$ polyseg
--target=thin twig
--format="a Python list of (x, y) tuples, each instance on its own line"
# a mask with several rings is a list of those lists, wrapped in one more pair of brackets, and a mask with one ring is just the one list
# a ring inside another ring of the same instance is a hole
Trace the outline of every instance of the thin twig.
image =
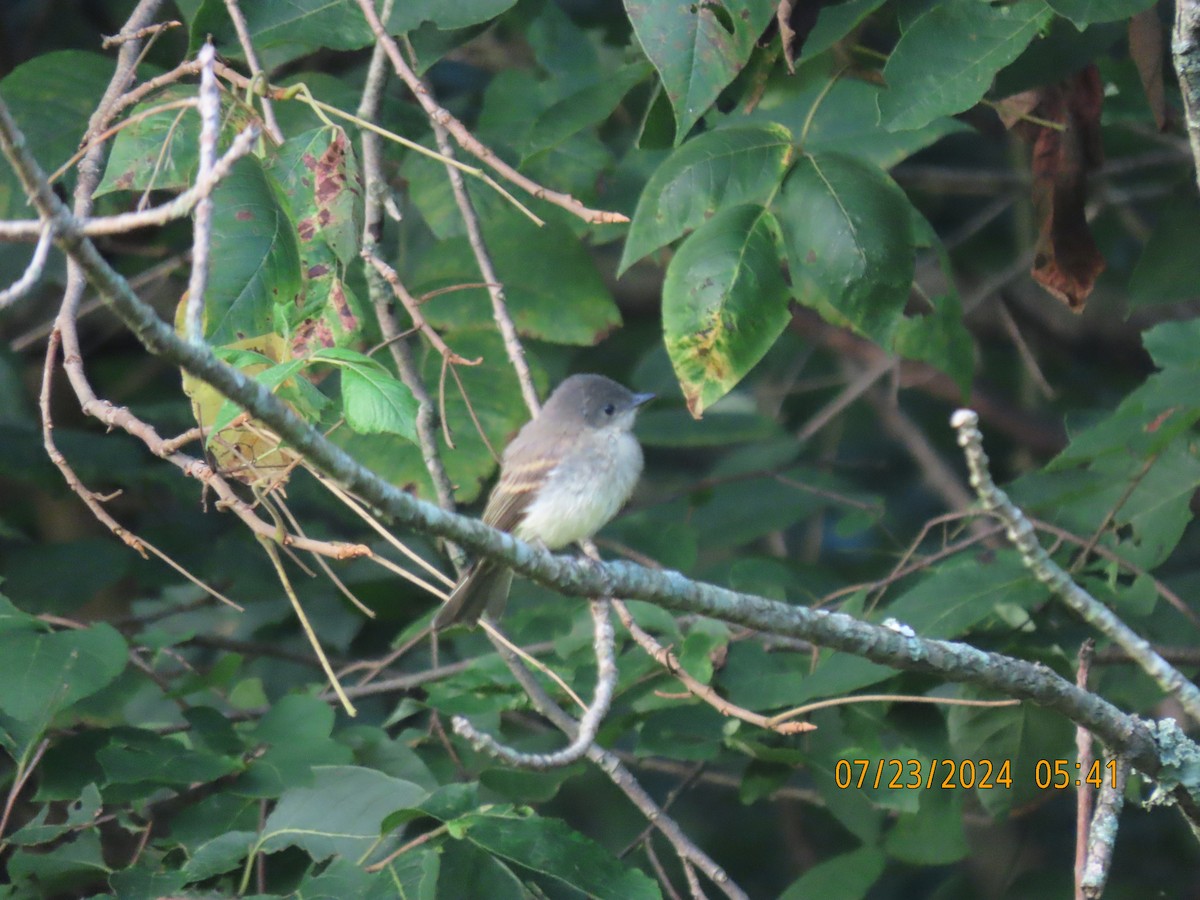
[[(204, 315), (212, 226), (213, 203), (210, 193), (205, 193), (195, 205), (192, 250), (192, 262), (185, 318), (185, 336), (194, 343), (204, 343)], [(201, 67), (201, 77), (199, 91), (199, 109), (201, 124), (198, 146), (197, 184), (210, 181), (217, 159), (217, 143), (220, 127), (220, 94), (213, 69), (215, 49), (209, 39), (200, 50), (198, 56)]]
[[(225, 7), (233, 24), (253, 81), (265, 81), (265, 75), (259, 63), (258, 58), (249, 34), (248, 27), (237, 0), (225, 0)], [(284, 143), (284, 136), (275, 117), (271, 99), (264, 94), (261, 98), (264, 122), (267, 133), (279, 144)]]
[(532, 195), (562, 208), (588, 222), (596, 224), (629, 222), (628, 217), (618, 213), (590, 209), (568, 194), (553, 191), (534, 182), (509, 165), (483, 144), (456, 118), (436, 103), (425, 85), (405, 61), (397, 43), (389, 34), (370, 0), (358, 0), (358, 4), (376, 37), (377, 42), (383, 46), (396, 72), (408, 87), (432, 123), (445, 128), (462, 148), (494, 169), (502, 176)]
[(1080, 883), (1082, 895), (1089, 900), (1098, 900), (1103, 894), (1109, 871), (1119, 823), (1119, 813), (1124, 801), (1125, 788), (1130, 768), (1128, 761), (1122, 755), (1106, 753), (1101, 773), (1108, 771), (1113, 773), (1111, 778), (1104, 778), (1090, 826), (1086, 861)]
[(523, 753), (500, 743), (493, 737), (475, 729), (465, 717), (455, 715), (451, 720), (454, 731), (472, 743), (476, 748), (516, 766), (540, 770), (564, 767), (582, 758), (592, 746), (601, 724), (611, 705), (618, 673), (614, 653), (614, 637), (610, 613), (610, 601), (604, 598), (591, 600), (594, 634), (593, 645), (597, 660), (597, 679), (592, 702), (586, 709), (577, 726), (576, 734), (567, 746), (553, 753), (537, 754)]
[(41, 277), (52, 241), (53, 235), (52, 229), (47, 225), (43, 229), (38, 238), (31, 260), (22, 276), (6, 289), (0, 292), (0, 312), (11, 306), (26, 295)]
[(613, 604), (619, 619), (638, 645), (671, 675), (682, 683), (690, 694), (711, 706), (723, 716), (739, 719), (761, 728), (788, 735), (814, 730), (816, 726), (806, 723), (775, 721), (771, 718), (751, 711), (732, 703), (719, 695), (713, 688), (697, 680), (684, 669), (677, 657), (668, 648), (661, 645), (638, 625), (623, 602), (614, 599)]
[[(1083, 874), (1087, 858), (1088, 834), (1092, 818), (1094, 792), (1086, 778), (1080, 778), (1076, 795), (1076, 838), (1074, 870), (1076, 900), (1085, 900), (1082, 886)], [(1076, 686), (1083, 690), (1089, 690), (1089, 673), (1095, 650), (1095, 639), (1088, 638), (1081, 645), (1077, 657)], [(1076, 726), (1075, 733), (1078, 770), (1086, 775), (1090, 770), (1093, 758), (1091, 733), (1084, 726)]]

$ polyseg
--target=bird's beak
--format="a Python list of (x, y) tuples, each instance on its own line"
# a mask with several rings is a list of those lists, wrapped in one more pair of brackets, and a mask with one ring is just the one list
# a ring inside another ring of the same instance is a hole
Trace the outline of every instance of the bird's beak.
[(656, 394), (652, 393), (638, 393), (633, 395), (633, 404), (635, 408), (637, 408), (656, 398)]

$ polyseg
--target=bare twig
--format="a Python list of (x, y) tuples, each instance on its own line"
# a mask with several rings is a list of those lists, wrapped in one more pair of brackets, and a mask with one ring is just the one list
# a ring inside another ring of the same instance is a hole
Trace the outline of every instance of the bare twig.
[(594, 630), (594, 648), (597, 660), (597, 680), (592, 702), (578, 723), (575, 735), (566, 748), (548, 754), (526, 754), (505, 746), (489, 735), (479, 732), (462, 716), (454, 716), (451, 723), (455, 731), (479, 749), (516, 766), (540, 770), (567, 766), (582, 758), (593, 746), (597, 732), (611, 704), (618, 674), (614, 653), (614, 636), (611, 621), (609, 600), (601, 598), (591, 601)]
[[(440, 507), (451, 512), (455, 510), (454, 490), (437, 447), (437, 426), (433, 401), (407, 341), (402, 339), (378, 271), (372, 267), (367, 267), (368, 289), (382, 335), (401, 379), (412, 393), (418, 404), (415, 425), (424, 463)], [(365, 186), (362, 251), (375, 255), (383, 227), (383, 199), (388, 188), (383, 175), (379, 135), (367, 129), (362, 129), (362, 167)], [(370, 121), (376, 118), (387, 79), (386, 52), (377, 42), (374, 48), (357, 113), (359, 120)], [(466, 557), (459, 547), (448, 541), (445, 549), (460, 572), (466, 564)], [(394, 0), (386, 0), (380, 14), (386, 20), (390, 15)]]
[(22, 276), (8, 288), (0, 292), (0, 312), (12, 305), (26, 295), (41, 277), (52, 241), (53, 234), (49, 226), (44, 226), (40, 235), (30, 262)]
[(623, 602), (614, 599), (614, 607), (621, 622), (639, 646), (670, 674), (681, 682), (690, 694), (710, 705), (721, 715), (736, 718), (762, 728), (790, 735), (814, 730), (815, 726), (808, 723), (774, 721), (769, 717), (751, 711), (730, 702), (722, 697), (711, 687), (699, 681), (689, 674), (674, 654), (638, 625)]
[[(253, 80), (258, 81), (265, 81), (265, 75), (259, 63), (258, 58), (249, 34), (248, 27), (237, 0), (225, 0), (225, 6), (233, 24)], [(279, 144), (284, 143), (284, 136), (276, 120), (271, 99), (264, 94), (261, 98), (264, 123), (267, 133)]]
[(445, 128), (462, 148), (494, 169), (502, 176), (532, 195), (558, 206), (590, 223), (616, 223), (627, 222), (628, 218), (622, 214), (589, 209), (570, 195), (550, 190), (532, 181), (509, 165), (483, 144), (457, 119), (434, 101), (427, 88), (405, 61), (395, 40), (390, 36), (370, 0), (358, 0), (358, 4), (376, 37), (377, 42), (383, 47), (396, 72), (405, 83), (432, 122)]
[[(1076, 840), (1074, 873), (1076, 900), (1084, 900), (1082, 881), (1087, 855), (1089, 827), (1092, 819), (1094, 793), (1086, 778), (1080, 779), (1076, 797)], [(1095, 650), (1095, 640), (1090, 638), (1082, 643), (1077, 657), (1076, 686), (1083, 690), (1088, 690), (1090, 669)], [(1090, 771), (1092, 759), (1092, 738), (1090, 732), (1082, 726), (1077, 726), (1075, 732), (1078, 770), (1086, 775)]]
[[(192, 248), (192, 262), (185, 316), (185, 336), (194, 343), (204, 343), (204, 313), (211, 237), (213, 204), (211, 194), (206, 192), (199, 199), (195, 206)], [(202, 46), (198, 57), (201, 64), (201, 79), (199, 91), (199, 110), (201, 121), (198, 151), (197, 184), (210, 180), (216, 164), (217, 150), (216, 145), (220, 127), (220, 95), (213, 69), (215, 50), (210, 40)]]
[(1102, 896), (1107, 879), (1119, 823), (1119, 813), (1124, 801), (1125, 787), (1130, 768), (1128, 761), (1120, 755), (1106, 754), (1104, 765), (1100, 772), (1112, 771), (1112, 777), (1104, 778), (1090, 825), (1086, 861), (1080, 883), (1082, 895), (1087, 900), (1096, 900)]

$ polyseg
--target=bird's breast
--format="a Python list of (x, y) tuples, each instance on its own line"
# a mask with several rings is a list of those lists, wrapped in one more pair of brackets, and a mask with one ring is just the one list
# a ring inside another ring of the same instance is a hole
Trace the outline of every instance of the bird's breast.
[(557, 549), (592, 536), (616, 515), (632, 493), (642, 470), (643, 461), (640, 446), (631, 434), (623, 431), (602, 436), (567, 455), (550, 473), (515, 530), (516, 535), (525, 540), (538, 540), (551, 549)]

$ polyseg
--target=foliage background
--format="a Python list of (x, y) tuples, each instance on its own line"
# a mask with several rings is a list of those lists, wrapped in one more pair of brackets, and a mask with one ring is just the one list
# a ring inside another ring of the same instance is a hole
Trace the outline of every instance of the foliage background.
[[(1168, 3), (854, 0), (821, 8), (789, 75), (771, 3), (749, 0), (689, 8), (639, 2), (404, 3), (388, 24), (405, 35), (436, 97), (483, 141), (537, 182), (634, 221), (596, 224), (513, 190), (547, 224), (540, 229), (486, 185), (467, 179), (539, 392), (573, 371), (600, 371), (661, 397), (639, 423), (648, 469), (632, 507), (602, 535), (601, 549), (795, 604), (820, 604), (1045, 664), (1070, 678), (1088, 628), (1053, 603), (987, 521), (922, 526), (971, 502), (947, 417), (963, 401), (979, 410), (995, 470), (1082, 584), (1183, 665), (1196, 666), (1195, 448), (1197, 192), (1167, 50)], [(378, 617), (367, 621), (327, 581), (290, 569), (299, 597), (337, 668), (410, 647), (356, 692), (357, 719), (329, 704), (323, 679), (262, 546), (168, 464), (84, 416), (57, 374), (52, 412), (58, 446), (116, 519), (246, 609), (224, 608), (156, 559), (142, 560), (92, 519), (44, 455), (36, 405), (48, 326), (62, 294), (65, 261), (56, 253), (38, 289), (0, 318), (0, 744), (10, 808), (0, 850), (10, 896), (532, 896), (660, 896), (659, 877), (686, 892), (681, 865), (603, 773), (587, 763), (535, 774), (493, 762), (441, 727), (456, 712), (527, 751), (560, 746), (480, 633), (412, 643), (434, 608), (430, 596), (361, 559), (337, 564), (338, 576)], [(810, 715), (817, 731), (783, 736), (719, 715), (619, 633), (619, 693), (599, 737), (750, 897), (1060, 897), (1070, 890), (1075, 792), (1038, 789), (1036, 761), (1076, 758), (1070, 722), (1036, 706), (984, 709), (889, 702), (834, 706)], [(346, 416), (333, 438), (386, 479), (433, 497), (413, 425), (417, 407), (383, 352), (373, 368), (352, 353), (377, 345), (353, 168), (317, 241), (305, 237), (304, 153), (320, 157), (335, 141), (307, 105), (275, 102), (285, 144), (242, 162), (218, 191), (207, 339), (287, 363), (323, 343), (327, 364), (284, 386), (285, 397), (326, 427)], [(437, 440), (459, 503), (474, 510), (494, 468), (462, 396), (498, 448), (528, 416), (441, 163), (385, 141), (383, 172), (401, 217), (383, 222), (380, 251), (423, 304), (428, 324), (464, 359), (443, 391), (454, 450)], [(731, 703), (766, 714), (859, 692), (975, 698), (978, 690), (704, 619), (633, 604), (638, 620)], [(0, 9), (0, 90), (47, 171), (70, 158), (113, 68), (99, 36), (118, 32), (133, 4), (21, 2)], [(246, 6), (253, 42), (274, 85), (298, 84), (345, 112), (357, 109), (373, 40), (354, 3)], [(81, 346), (95, 391), (173, 436), (195, 423), (176, 368), (148, 354), (99, 303), (88, 301)], [(197, 124), (160, 115), (114, 139), (97, 196), (97, 214), (127, 211), (146, 187), (162, 199), (192, 182)], [(1107, 896), (1195, 895), (1199, 853), (1177, 814), (1127, 807)], [(503, 624), (586, 697), (596, 676), (585, 605), (523, 583)], [(839, 790), (833, 779), (837, 759), (1011, 760), (1012, 789)], [(185, 286), (191, 230), (180, 222), (100, 240), (104, 254), (170, 322)], [(245, 71), (224, 3), (181, 1), (159, 13), (185, 23), (154, 41), (140, 76), (171, 70), (211, 33), (224, 60)], [(312, 537), (385, 546), (308, 476), (295, 476), (286, 503)], [(1121, 708), (1149, 716), (1178, 714), (1150, 682), (1102, 643), (1091, 686)], [(434, 146), (426, 116), (394, 79), (375, 120), (408, 140)], [(1074, 313), (1031, 278), (1049, 248), (1069, 294)], [(411, 352), (437, 402), (443, 358), (417, 335)], [(18, 182), (0, 171), (0, 219), (29, 217)], [(1071, 123), (1068, 150), (1032, 145), (1045, 118)], [(0, 243), (5, 285), (24, 269), (29, 246)], [(226, 94), (227, 136), (252, 115), (244, 99)], [(377, 874), (358, 865), (426, 835)], [(403, 534), (421, 554), (452, 571), (432, 540)], [(245, 208), (274, 216), (266, 233), (246, 227)], [(889, 579), (916, 539), (913, 571)], [(1046, 237), (1047, 204), (1063, 230)], [(195, 94), (188, 78), (169, 97)]]

